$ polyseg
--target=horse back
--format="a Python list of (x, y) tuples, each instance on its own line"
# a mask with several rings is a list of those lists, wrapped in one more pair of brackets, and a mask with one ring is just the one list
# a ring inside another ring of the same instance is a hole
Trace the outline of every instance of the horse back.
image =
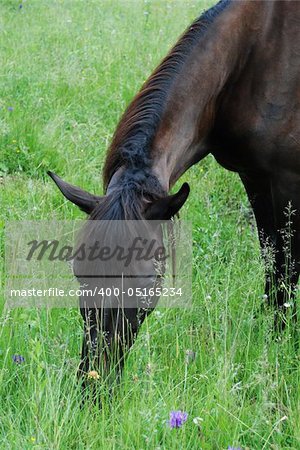
[[(216, 117), (215, 126), (211, 134), (212, 152), (223, 166), (241, 172), (246, 166), (249, 170), (271, 172), (277, 169), (279, 165), (300, 174), (300, 2), (293, 1), (266, 2), (267, 6), (263, 22), (257, 29), (257, 40), (250, 50), (247, 61), (238, 77), (233, 76), (224, 92)], [(247, 24), (251, 27), (256, 24)]]

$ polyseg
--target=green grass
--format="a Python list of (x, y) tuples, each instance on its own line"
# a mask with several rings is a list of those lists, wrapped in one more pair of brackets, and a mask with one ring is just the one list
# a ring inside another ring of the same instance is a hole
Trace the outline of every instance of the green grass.
[[(193, 308), (186, 310), (162, 310), (147, 320), (128, 358), (122, 384), (110, 403), (103, 391), (103, 409), (99, 410), (88, 403), (80, 410), (80, 394), (75, 378), (81, 343), (82, 325), (78, 310), (9, 310), (2, 307), (0, 338), (0, 449), (226, 449), (229, 445), (246, 449), (300, 449), (300, 427), (299, 362), (288, 327), (280, 342), (275, 342), (271, 334), (272, 316), (254, 314), (260, 305), (264, 282), (257, 239), (245, 194), (237, 176), (222, 170), (210, 156), (182, 177), (191, 184), (191, 195), (180, 217), (193, 221), (194, 257)], [(70, 219), (84, 217), (73, 205), (67, 204), (46, 174), (47, 169), (55, 171), (69, 181), (93, 192), (101, 193), (101, 170), (106, 149), (122, 112), (139, 87), (191, 20), (198, 16), (212, 1), (169, 1), (27, 0), (21, 10), (17, 0), (0, 0), (0, 168), (1, 249), (3, 253), (4, 222), (11, 220), (48, 219)], [(182, 409), (190, 414), (183, 429), (171, 430), (165, 424), (172, 409)], [(185, 365), (185, 353), (188, 348), (196, 352), (195, 362)], [(25, 364), (15, 365), (12, 360), (12, 354), (23, 354)], [(202, 417), (201, 429), (192, 422), (195, 417)], [(4, 287), (4, 266), (1, 262), (1, 280)]]

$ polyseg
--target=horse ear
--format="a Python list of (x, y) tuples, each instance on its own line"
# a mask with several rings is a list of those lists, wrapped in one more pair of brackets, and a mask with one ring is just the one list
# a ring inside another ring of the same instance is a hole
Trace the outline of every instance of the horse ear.
[(102, 198), (89, 193), (77, 187), (65, 182), (58, 176), (54, 173), (48, 170), (47, 174), (51, 177), (58, 187), (64, 196), (70, 201), (79, 207), (80, 209), (88, 214), (90, 214), (96, 206), (101, 200)]
[(168, 220), (175, 216), (181, 208), (187, 199), (189, 194), (190, 190), (188, 183), (184, 183), (180, 189), (176, 194), (170, 195), (156, 201), (146, 210), (145, 217), (148, 220)]

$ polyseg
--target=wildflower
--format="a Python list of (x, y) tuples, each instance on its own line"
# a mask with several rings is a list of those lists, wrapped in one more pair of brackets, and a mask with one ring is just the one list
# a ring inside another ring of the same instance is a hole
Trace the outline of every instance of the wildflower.
[(22, 9), (23, 8), (23, 4), (21, 4), (23, 3), (19, 4), (19, 9)]
[(201, 422), (203, 422), (203, 418), (199, 417), (195, 417), (193, 420), (193, 422), (196, 426), (200, 427), (201, 426)]
[(6, 108), (8, 109), (7, 110), (11, 112), (15, 109), (11, 106), (10, 106)]
[(288, 308), (292, 306), (291, 303), (284, 303), (284, 307)]
[(12, 360), (13, 358), (13, 362), (17, 364), (21, 364), (21, 363), (25, 362), (25, 358), (23, 356), (16, 354), (17, 355), (13, 355)]
[(89, 372), (88, 375), (88, 379), (92, 379), (96, 380), (100, 379), (100, 377), (97, 371), (93, 370)]
[(35, 437), (31, 437), (30, 440), (33, 444), (34, 443), (36, 442), (36, 438)]
[(228, 446), (228, 450), (243, 450), (239, 447), (234, 447)]
[(176, 411), (171, 411), (170, 414), (170, 419), (168, 423), (171, 428), (180, 428), (187, 420), (188, 415), (187, 413), (180, 410)]
[(149, 362), (150, 363), (147, 363), (145, 370), (146, 374), (149, 375), (153, 374), (155, 369), (155, 365), (153, 363)]
[(195, 360), (196, 356), (196, 352), (192, 351), (194, 350), (187, 349), (185, 352), (185, 360), (186, 364), (189, 364)]

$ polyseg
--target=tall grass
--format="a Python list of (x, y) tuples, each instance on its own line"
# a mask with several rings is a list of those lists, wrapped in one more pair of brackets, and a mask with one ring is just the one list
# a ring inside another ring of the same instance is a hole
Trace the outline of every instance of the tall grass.
[[(0, 449), (226, 449), (230, 446), (252, 449), (300, 449), (299, 355), (296, 354), (289, 326), (277, 343), (272, 337), (272, 313), (259, 314), (264, 283), (257, 238), (247, 200), (237, 176), (221, 168), (209, 157), (192, 169), (182, 178), (189, 181), (192, 193), (182, 212), (182, 219), (193, 220), (194, 261), (193, 308), (185, 310), (158, 310), (147, 320), (127, 360), (123, 380), (111, 401), (103, 391), (103, 406), (101, 410), (88, 403), (80, 409), (80, 393), (75, 377), (80, 353), (82, 323), (77, 310), (52, 310), (6, 309), (2, 300), (0, 342)], [(141, 84), (188, 24), (213, 2), (209, 1), (162, 1), (35, 0), (20, 1), (0, 0), (0, 188), (2, 253), (4, 221), (38, 219), (71, 219), (83, 216), (71, 205), (66, 203), (45, 173), (50, 168), (71, 182), (93, 192), (101, 193), (101, 169), (106, 149), (121, 113)], [(181, 429), (170, 429), (166, 424), (170, 410), (179, 409), (188, 412), (188, 420)], [(20, 353), (26, 360), (17, 365), (11, 357)], [(195, 361), (186, 359), (186, 350), (195, 352)], [(6, 275), (1, 262), (2, 286)], [(195, 424), (193, 418), (204, 419)]]

